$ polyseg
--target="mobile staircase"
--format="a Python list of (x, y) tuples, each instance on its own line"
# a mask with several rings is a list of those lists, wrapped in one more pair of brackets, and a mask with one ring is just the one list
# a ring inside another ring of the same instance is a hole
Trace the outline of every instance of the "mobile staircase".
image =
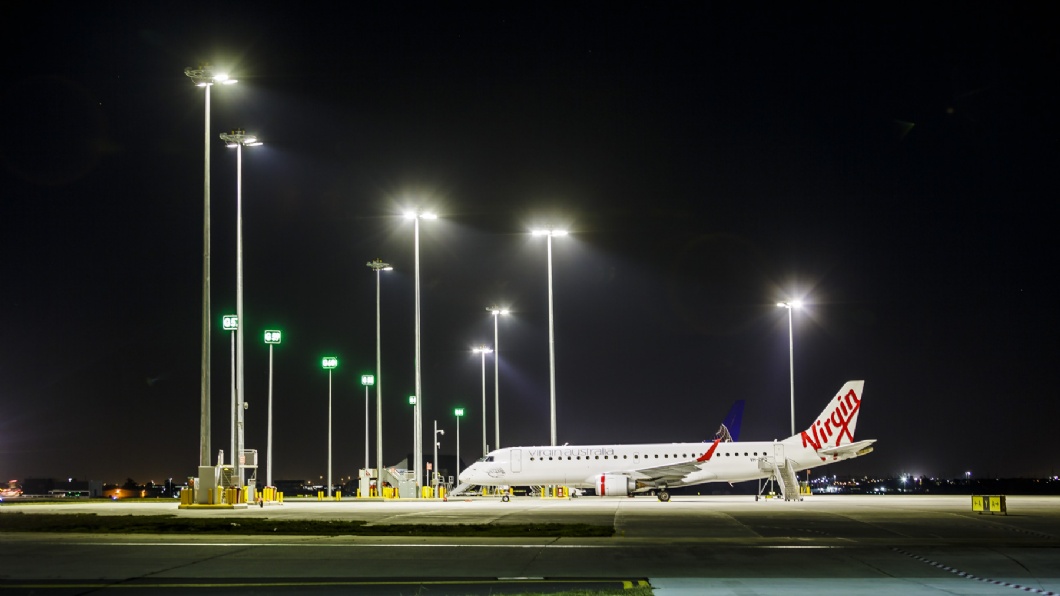
[[(781, 490), (781, 495), (785, 501), (802, 500), (799, 483), (791, 460), (781, 457), (764, 457), (759, 460), (759, 469), (763, 472), (771, 473), (768, 484), (770, 487), (775, 480), (779, 485)], [(759, 496), (762, 496), (764, 485), (760, 485)]]

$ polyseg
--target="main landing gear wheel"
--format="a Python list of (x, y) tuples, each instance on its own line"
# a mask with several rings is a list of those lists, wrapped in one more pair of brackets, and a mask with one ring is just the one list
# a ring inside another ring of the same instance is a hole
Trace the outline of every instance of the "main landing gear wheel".
[(503, 501), (501, 502), (509, 502), (510, 498), (508, 495), (503, 495), (501, 500)]
[(670, 499), (670, 494), (666, 491), (664, 490), (659, 492), (657, 496), (660, 502), (668, 502)]

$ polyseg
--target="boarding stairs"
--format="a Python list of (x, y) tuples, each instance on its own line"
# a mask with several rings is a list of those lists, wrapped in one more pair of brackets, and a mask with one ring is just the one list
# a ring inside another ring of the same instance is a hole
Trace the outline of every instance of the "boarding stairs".
[(449, 496), (471, 496), (477, 493), (478, 485), (471, 485), (464, 483), (460, 483), (452, 490), (448, 492)]
[(776, 480), (781, 489), (781, 495), (785, 501), (801, 500), (800, 488), (792, 460), (782, 457), (766, 457), (759, 460), (759, 469), (764, 472), (768, 472), (772, 474), (770, 481)]

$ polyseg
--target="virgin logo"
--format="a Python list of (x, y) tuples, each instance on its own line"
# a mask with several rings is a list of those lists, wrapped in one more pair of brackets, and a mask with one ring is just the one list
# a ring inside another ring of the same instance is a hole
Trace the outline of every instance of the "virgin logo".
[[(845, 436), (849, 443), (853, 443), (853, 435), (850, 426), (860, 407), (860, 399), (852, 389), (844, 396), (837, 396), (837, 402), (829, 417), (820, 416), (811, 428), (801, 433), (803, 447), (811, 446), (816, 450), (821, 449), (822, 445), (839, 447)], [(831, 444), (834, 437), (834, 445)]]

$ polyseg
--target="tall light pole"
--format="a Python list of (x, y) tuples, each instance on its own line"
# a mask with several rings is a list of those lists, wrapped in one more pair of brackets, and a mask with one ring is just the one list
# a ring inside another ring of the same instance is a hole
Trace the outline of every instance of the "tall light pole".
[(375, 384), (375, 375), (361, 375), (361, 383), (365, 388), (365, 464), (364, 468), (366, 474), (369, 469), (369, 388)]
[[(235, 315), (224, 315), (222, 319), (223, 330), (231, 332), (231, 401), (230, 412), (231, 416), (230, 435), (230, 446), (231, 452), (229, 457), (236, 472), (238, 473), (236, 450), (237, 446), (237, 427), (238, 411), (236, 383), (236, 336), (239, 325), (239, 318)], [(238, 486), (241, 486), (241, 480)]]
[(481, 345), (472, 349), (473, 353), (480, 354), (481, 363), (482, 391), (482, 455), (484, 458), (487, 454), (486, 399), (485, 368), (485, 357), (487, 353), (493, 353), (492, 349), (485, 345)]
[[(411, 394), (408, 398), (408, 402), (413, 408), (413, 422), (414, 446), (417, 443), (418, 429), (416, 422), (417, 396)], [(422, 471), (415, 468), (413, 463), (414, 479), (417, 487), (421, 486), (420, 481)], [(415, 462), (415, 455), (414, 460)]]
[(379, 494), (383, 494), (381, 490), (384, 464), (383, 459), (381, 379), (381, 334), (380, 301), (380, 272), (393, 270), (391, 266), (378, 258), (366, 264), (376, 273), (376, 364), (375, 368), (376, 376), (376, 432), (377, 486), (380, 487)]
[(330, 498), (332, 494), (332, 370), (337, 367), (337, 357), (324, 357), (322, 360), (322, 367), (328, 371), (329, 378), (328, 407), (328, 463), (327, 486), (327, 497)]
[(211, 324), (210, 282), (210, 128), (210, 91), (213, 83), (232, 84), (238, 82), (224, 74), (215, 72), (206, 64), (200, 64), (198, 68), (187, 67), (184, 72), (196, 86), (204, 88), (205, 104), (204, 163), (203, 275), (202, 308), (201, 368), (200, 389), (201, 394), (200, 413), (200, 456), (199, 465), (206, 467), (210, 466), (211, 448), (210, 382), (211, 376), (210, 358), (211, 354), (210, 332)]
[(423, 219), (430, 220), (437, 219), (437, 215), (429, 212), (408, 211), (403, 215), (407, 219), (412, 219), (414, 223), (414, 252), (415, 306), (415, 354), (414, 358), (415, 376), (415, 388), (417, 399), (415, 404), (414, 415), (415, 438), (414, 443), (414, 464), (417, 471), (417, 481), (422, 467), (422, 393), (421, 370), (421, 336), (420, 305), (420, 261), (419, 238), (419, 221)]
[(456, 477), (458, 478), (460, 470), (460, 419), (464, 414), (464, 408), (455, 408), (454, 412), (456, 419)]
[(434, 432), (432, 436), (434, 444), (434, 454), (432, 475), (433, 479), (432, 485), (433, 489), (432, 495), (437, 497), (438, 491), (438, 481), (439, 477), (438, 460), (438, 449), (439, 445), (438, 438), (439, 435), (444, 435), (444, 430), (439, 430), (437, 427), (437, 420), (434, 420)]
[(272, 463), (273, 415), (273, 346), (277, 344), (281, 343), (281, 331), (277, 330), (266, 330), (264, 333), (264, 341), (269, 347), (269, 374), (268, 397), (268, 411), (266, 461), (267, 472), (266, 485), (273, 488)]
[(236, 381), (238, 421), (236, 465), (242, 487), (242, 454), (244, 447), (244, 425), (243, 421), (244, 397), (244, 336), (243, 331), (245, 324), (243, 313), (243, 269), (242, 246), (242, 150), (243, 146), (259, 146), (263, 144), (252, 135), (247, 135), (244, 130), (238, 129), (227, 133), (220, 133), (220, 138), (225, 141), (228, 148), (237, 148), (237, 174), (236, 263), (236, 314), (241, 323), (236, 332)]
[(498, 316), (501, 315), (506, 316), (510, 314), (510, 310), (493, 306), (485, 309), (493, 315), (494, 323), (494, 381), (495, 389), (494, 393), (495, 401), (495, 442), (494, 449), (500, 449), (500, 441), (499, 396), (499, 369)]
[(791, 415), (791, 435), (794, 436), (795, 432), (795, 416), (794, 393), (793, 343), (793, 310), (801, 307), (803, 302), (796, 300), (792, 301), (778, 302), (776, 306), (786, 308), (788, 312), (789, 332), (789, 355)]
[(553, 289), (552, 256), (552, 237), (567, 236), (567, 230), (547, 229), (537, 229), (532, 231), (533, 236), (547, 236), (548, 276), (549, 331), (550, 379), (550, 430), (551, 446), (556, 446), (557, 442), (556, 415), (555, 357), (554, 324)]

